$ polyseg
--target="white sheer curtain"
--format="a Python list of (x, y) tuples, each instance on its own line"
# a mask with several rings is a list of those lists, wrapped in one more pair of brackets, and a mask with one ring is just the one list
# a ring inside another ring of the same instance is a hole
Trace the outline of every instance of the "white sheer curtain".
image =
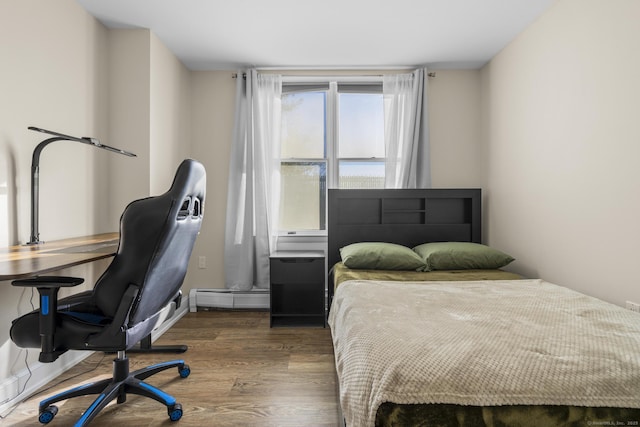
[(426, 69), (417, 69), (412, 73), (387, 75), (383, 77), (383, 94), (384, 102), (386, 158), (385, 167), (385, 188), (427, 188), (431, 186), (430, 173), (428, 119), (426, 83), (426, 78), (428, 74)]
[(278, 206), (280, 186), (280, 125), (282, 81), (281, 76), (272, 74), (259, 74), (253, 69), (246, 72), (246, 80), (239, 72), (237, 80), (235, 121), (230, 161), (225, 234), (225, 287), (235, 290), (250, 290), (255, 286), (261, 288), (269, 288), (269, 255), (275, 248), (277, 236), (275, 232), (278, 216)]

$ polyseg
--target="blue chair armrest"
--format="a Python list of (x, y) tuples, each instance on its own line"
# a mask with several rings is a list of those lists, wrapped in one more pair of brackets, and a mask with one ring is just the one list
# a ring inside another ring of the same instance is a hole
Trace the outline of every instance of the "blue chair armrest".
[(39, 325), (39, 331), (41, 338), (41, 352), (39, 358), (40, 362), (49, 363), (55, 361), (61, 352), (54, 351), (54, 340), (57, 310), (57, 296), (58, 292), (61, 287), (71, 287), (79, 285), (84, 282), (85, 279), (65, 276), (42, 276), (26, 279), (21, 279), (12, 281), (12, 286), (27, 287), (35, 287), (38, 291), (40, 298)]
[(65, 287), (72, 287), (83, 283), (85, 279), (66, 276), (40, 276), (26, 279), (21, 279), (12, 281), (12, 286), (41, 288), (48, 287), (56, 288)]

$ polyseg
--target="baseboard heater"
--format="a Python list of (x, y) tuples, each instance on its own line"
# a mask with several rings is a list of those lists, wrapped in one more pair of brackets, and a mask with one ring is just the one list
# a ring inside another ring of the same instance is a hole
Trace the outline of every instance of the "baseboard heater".
[(268, 310), (270, 306), (270, 294), (268, 289), (254, 289), (250, 291), (238, 291), (223, 289), (191, 289), (189, 296), (189, 308), (190, 312), (195, 312), (199, 309), (234, 309), (257, 310)]

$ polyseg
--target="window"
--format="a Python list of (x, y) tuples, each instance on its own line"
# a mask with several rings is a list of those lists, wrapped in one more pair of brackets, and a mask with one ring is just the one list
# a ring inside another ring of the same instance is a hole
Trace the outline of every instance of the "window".
[(291, 234), (303, 233), (317, 233), (326, 230), (326, 188), (383, 188), (385, 167), (383, 96), (381, 83), (344, 83), (332, 81), (309, 84), (288, 82), (283, 83), (282, 103), (280, 231)]

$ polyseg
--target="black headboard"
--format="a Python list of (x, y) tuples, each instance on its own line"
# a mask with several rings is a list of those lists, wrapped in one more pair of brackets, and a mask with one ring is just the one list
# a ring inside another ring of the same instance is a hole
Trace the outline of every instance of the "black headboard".
[(461, 241), (481, 243), (481, 189), (384, 189), (352, 190), (328, 189), (328, 268), (340, 261), (339, 249), (351, 243), (370, 241), (391, 242), (411, 247), (427, 242), (450, 241)]

